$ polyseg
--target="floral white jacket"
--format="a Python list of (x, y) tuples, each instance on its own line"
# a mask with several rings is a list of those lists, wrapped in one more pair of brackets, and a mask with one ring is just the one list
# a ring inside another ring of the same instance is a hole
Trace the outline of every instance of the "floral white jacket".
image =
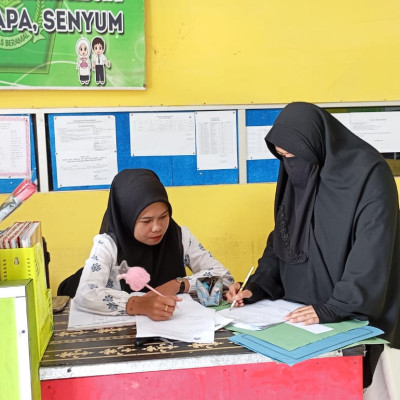
[[(120, 282), (116, 278), (119, 273), (119, 265), (117, 265), (117, 248), (113, 239), (107, 234), (103, 233), (95, 236), (93, 240), (94, 244), (89, 257), (86, 261), (82, 274), (77, 292), (74, 298), (74, 302), (78, 309), (98, 314), (111, 315), (121, 315), (126, 314), (126, 304), (128, 299), (131, 295), (126, 292), (121, 290)], [(191, 270), (192, 274), (185, 277), (188, 281), (190, 285), (189, 293), (196, 291), (196, 279), (200, 277), (209, 276), (223, 276), (224, 286), (227, 287), (234, 282), (233, 278), (229, 271), (210, 254), (193, 235), (188, 228), (181, 226), (184, 260), (184, 265)]]

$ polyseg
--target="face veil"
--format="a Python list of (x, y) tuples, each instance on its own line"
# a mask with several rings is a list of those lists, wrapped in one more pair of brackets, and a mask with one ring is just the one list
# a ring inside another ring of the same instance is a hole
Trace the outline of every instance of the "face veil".
[[(277, 257), (290, 264), (304, 263), (309, 257), (309, 240), (316, 193), (319, 179), (319, 165), (323, 165), (325, 153), (323, 143), (323, 124), (316, 114), (312, 125), (306, 120), (300, 125), (297, 120), (303, 113), (295, 112), (288, 113), (285, 108), (278, 116), (277, 120), (265, 139), (267, 145), (272, 153), (281, 160), (275, 200), (275, 228), (273, 234), (274, 251)], [(283, 157), (276, 151), (275, 145), (294, 155), (294, 157)]]
[(275, 225), (273, 242), (274, 244), (274, 251), (277, 257), (290, 264), (296, 264), (305, 262), (309, 256), (309, 238), (316, 191), (318, 179), (318, 166), (295, 155), (294, 157), (283, 157), (281, 161), (281, 173), (284, 177), (280, 186), (280, 192), (275, 219)]

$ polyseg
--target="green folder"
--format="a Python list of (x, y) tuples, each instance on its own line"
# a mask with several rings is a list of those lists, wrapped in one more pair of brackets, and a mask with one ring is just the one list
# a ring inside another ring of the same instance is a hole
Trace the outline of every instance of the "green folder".
[(332, 330), (317, 334), (312, 333), (305, 330), (286, 323), (281, 323), (262, 330), (250, 330), (237, 328), (232, 325), (229, 325), (225, 328), (233, 331), (250, 335), (290, 351), (300, 347), (340, 333), (368, 325), (368, 321), (350, 320), (335, 323), (323, 324), (325, 326), (332, 328)]

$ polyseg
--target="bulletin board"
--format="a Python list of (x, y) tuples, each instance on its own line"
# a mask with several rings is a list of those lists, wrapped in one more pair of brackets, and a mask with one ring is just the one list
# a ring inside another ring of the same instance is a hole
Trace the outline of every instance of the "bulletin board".
[[(239, 175), (238, 168), (202, 170), (198, 169), (196, 154), (190, 155), (137, 156), (132, 156), (130, 141), (130, 116), (132, 113), (127, 112), (105, 113), (77, 113), (47, 114), (47, 120), (50, 149), (50, 161), (52, 174), (51, 181), (51, 190), (57, 191), (99, 189), (108, 189), (110, 184), (72, 186), (62, 187), (57, 170), (57, 159), (56, 136), (56, 128), (55, 123), (59, 117), (100, 116), (107, 116), (111, 117), (115, 120), (116, 140), (117, 172), (129, 168), (147, 168), (152, 170), (157, 174), (164, 185), (169, 186), (207, 185), (216, 184), (234, 184), (239, 182)], [(237, 115), (235, 121), (236, 137), (237, 135)]]
[[(376, 148), (384, 157), (391, 168), (394, 175), (400, 175), (400, 107), (396, 106), (389, 107), (348, 107), (326, 108), (326, 110), (337, 118), (355, 134)], [(247, 160), (247, 183), (268, 182), (276, 182), (279, 170), (279, 160), (274, 159), (261, 159)], [(251, 127), (263, 127), (272, 126), (276, 119), (282, 109), (252, 109), (246, 110), (246, 128)], [(350, 121), (352, 116), (354, 121)], [(265, 145), (264, 141), (261, 145)]]
[[(30, 148), (30, 176), (20, 177), (16, 178), (16, 177), (9, 178), (3, 177), (0, 178), (0, 193), (12, 193), (13, 191), (24, 179), (29, 178), (33, 181), (37, 181), (37, 169), (36, 156), (34, 135), (32, 115), (22, 114), (9, 116), (7, 115), (0, 116), (5, 118), (10, 117), (10, 118), (27, 117), (28, 121), (29, 129), (29, 141), (28, 145)], [(4, 146), (2, 148), (4, 151)], [(1, 137), (0, 140), (1, 143)], [(0, 152), (1, 155), (1, 149)]]
[[(274, 158), (274, 159), (247, 160), (247, 183), (272, 182), (276, 182), (280, 163), (278, 159)], [(246, 127), (255, 126), (270, 126), (272, 125), (282, 109), (252, 109), (250, 110), (246, 110)]]

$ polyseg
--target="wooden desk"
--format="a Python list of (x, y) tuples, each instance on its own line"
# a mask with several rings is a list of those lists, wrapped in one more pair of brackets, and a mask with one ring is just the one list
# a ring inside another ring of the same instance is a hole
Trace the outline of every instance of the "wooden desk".
[(342, 356), (341, 351), (328, 356), (313, 359), (291, 366), (274, 362), (268, 358), (231, 343), (232, 332), (226, 330), (216, 331), (215, 342), (209, 345), (178, 342), (170, 344), (159, 341), (148, 343), (138, 350), (134, 345), (135, 327), (110, 328), (91, 331), (67, 332), (67, 328), (69, 307), (61, 313), (54, 315), (55, 331), (40, 365), (40, 372), (42, 400), (65, 400), (84, 399), (88, 400), (129, 399), (208, 399), (240, 400), (275, 399), (297, 399), (301, 400), (320, 399), (326, 400), (335, 399), (362, 400), (362, 355)]

